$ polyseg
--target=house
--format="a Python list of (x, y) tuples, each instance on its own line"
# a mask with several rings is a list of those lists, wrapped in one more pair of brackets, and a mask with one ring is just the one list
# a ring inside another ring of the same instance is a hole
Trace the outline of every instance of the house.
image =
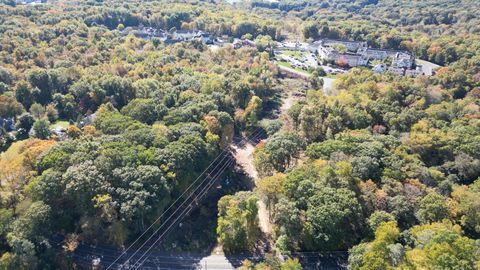
[(405, 70), (405, 76), (410, 77), (416, 77), (421, 75), (425, 75), (424, 73), (421, 65), (417, 65), (415, 69), (409, 69)]
[(361, 66), (366, 66), (368, 63), (368, 58), (360, 54), (347, 52), (345, 53), (341, 53), (331, 47), (327, 46), (319, 45), (317, 49), (317, 52), (321, 59), (341, 65), (352, 67)]
[(202, 33), (201, 36), (202, 42), (209, 45), (214, 44), (214, 39), (210, 34), (206, 33)]
[(387, 51), (379, 49), (367, 48), (363, 48), (358, 51), (358, 53), (371, 60), (381, 60), (381, 61), (385, 60), (388, 56), (388, 55)]
[(6, 130), (7, 132), (16, 130), (15, 129), (15, 122), (14, 118), (1, 118), (0, 116), (0, 128), (2, 128)]
[(52, 129), (51, 130), (52, 135), (55, 135), (59, 140), (63, 140), (67, 138), (66, 129), (62, 127), (56, 127)]
[(17, 0), (16, 3), (17, 4), (32, 5), (43, 4), (47, 3), (47, 0)]
[(85, 117), (84, 118), (80, 123), (80, 127), (83, 127), (87, 125), (92, 125), (95, 121), (96, 117), (96, 113), (91, 113), (93, 114), (90, 114)]
[(317, 52), (321, 59), (324, 59), (328, 61), (336, 61), (338, 58), (338, 52), (331, 47), (327, 47), (322, 45), (319, 45), (317, 48)]
[(356, 52), (360, 50), (361, 49), (367, 48), (367, 44), (366, 42), (354, 41), (341, 40), (329, 39), (324, 39), (320, 41), (324, 46), (328, 46), (332, 47), (336, 45), (342, 45), (346, 47), (348, 51), (352, 52)]
[(373, 65), (372, 71), (375, 73), (381, 73), (385, 72), (385, 66), (382, 64), (378, 64), (374, 66)]
[(159, 38), (163, 38), (167, 34), (163, 30), (150, 27), (145, 27), (141, 24), (140, 26), (136, 27), (128, 27), (121, 31), (122, 35), (125, 36), (131, 33), (135, 36), (143, 39), (150, 40), (155, 37)]
[(122, 35), (126, 36), (131, 33), (137, 37), (143, 39), (150, 40), (154, 38), (158, 38), (162, 40), (166, 44), (173, 44), (179, 42), (189, 41), (194, 40), (200, 40), (207, 44), (213, 44), (213, 39), (210, 34), (206, 33), (202, 31), (182, 30), (178, 30), (171, 33), (168, 33), (163, 30), (150, 27), (144, 27), (142, 24), (138, 27), (128, 27), (122, 30)]
[(189, 41), (197, 38), (201, 38), (203, 33), (202, 31), (198, 31), (182, 30), (178, 30), (173, 33), (172, 34), (172, 38), (173, 40), (184, 41)]
[(213, 39), (210, 34), (207, 33), (199, 30), (198, 31), (186, 30), (178, 30), (170, 34), (167, 34), (163, 40), (166, 45), (172, 44), (180, 42), (186, 42), (194, 40), (199, 40), (207, 44), (213, 44)]
[[(366, 43), (362, 42), (353, 42), (325, 40), (321, 40), (321, 41), (313, 43), (317, 46), (317, 52), (320, 58), (327, 61), (337, 63), (335, 64), (343, 65), (351, 67), (362, 66), (367, 66), (369, 58), (364, 55), (354, 52), (349, 51), (354, 49), (359, 47), (359, 50), (365, 50)], [(332, 47), (336, 44), (341, 44), (346, 46), (348, 51), (343, 53)]]
[(336, 63), (340, 65), (346, 65), (350, 67), (362, 66), (366, 66), (368, 63), (368, 59), (363, 56), (359, 54), (356, 54), (347, 53), (343, 54), (340, 54), (337, 59)]
[(414, 60), (411, 54), (404, 52), (397, 52), (393, 57), (392, 61), (392, 65), (393, 67), (402, 68), (406, 68), (408, 69), (412, 67), (414, 63)]
[(233, 47), (236, 49), (246, 46), (247, 47), (256, 47), (256, 43), (248, 39), (241, 40), (239, 39), (235, 39), (233, 43)]

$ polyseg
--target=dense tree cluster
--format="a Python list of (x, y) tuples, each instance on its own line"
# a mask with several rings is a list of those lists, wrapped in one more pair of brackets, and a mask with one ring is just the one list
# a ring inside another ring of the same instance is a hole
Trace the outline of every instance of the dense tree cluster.
[[(9, 133), (3, 125), (0, 129), (2, 151), (17, 140), (9, 150), (15, 159), (0, 159), (2, 191), (1, 210), (1, 269), (41, 269), (58, 261), (44, 240), (56, 233), (71, 235), (78, 241), (124, 246), (137, 236), (159, 216), (233, 139), (235, 127), (255, 126), (264, 109), (262, 105), (273, 98), (276, 68), (268, 59), (268, 53), (260, 53), (254, 48), (235, 49), (228, 47), (211, 50), (200, 42), (186, 42), (168, 46), (121, 33), (121, 27), (145, 25), (168, 30), (172, 28), (210, 31), (217, 34), (246, 35), (269, 35), (276, 39), (275, 26), (262, 20), (246, 20), (245, 13), (237, 12), (233, 19), (225, 15), (234, 11), (227, 6), (206, 4), (190, 10), (191, 3), (178, 4), (145, 2), (140, 5), (91, 2), (72, 8), (70, 3), (61, 1), (59, 5), (18, 6), (14, 7), (1, 4), (0, 48), (0, 119), (12, 119), (15, 132)], [(50, 139), (58, 136), (53, 128), (59, 120), (65, 123), (65, 137), (53, 147)], [(253, 230), (256, 216), (252, 211), (249, 230)], [(27, 148), (14, 152), (19, 144)], [(253, 235), (249, 235), (248, 242), (254, 242)], [(242, 17), (245, 23), (236, 23)]]
[[(480, 250), (474, 239), (478, 239), (478, 199), (474, 199), (480, 179), (478, 148), (480, 135), (479, 120), (480, 111), (476, 94), (478, 83), (456, 82), (459, 87), (470, 90), (460, 96), (441, 77), (412, 79), (376, 74), (366, 70), (354, 70), (337, 78), (337, 93), (328, 97), (319, 91), (310, 90), (305, 101), (293, 105), (288, 113), (293, 123), (290, 129), (298, 131), (299, 138), (307, 142), (306, 148), (290, 149), (284, 141), (282, 148), (290, 155), (305, 156), (300, 165), (280, 174), (286, 170), (267, 154), (274, 151), (278, 138), (288, 139), (284, 134), (291, 134), (287, 126), (258, 146), (255, 155), (255, 164), (260, 174), (268, 176), (258, 182), (257, 192), (267, 205), (275, 227), (276, 248), (286, 253), (295, 250), (311, 250), (332, 251), (350, 249), (350, 269), (386, 269), (390, 267), (425, 267), (433, 269), (451, 269), (461, 265), (467, 269), (475, 269), (478, 264), (476, 256)], [(430, 240), (423, 238), (427, 230)], [(275, 153), (275, 157), (282, 158), (282, 153)], [(289, 143), (299, 140), (290, 138)]]
[(232, 253), (251, 250), (254, 246), (260, 234), (259, 233), (257, 214), (258, 210), (257, 205), (257, 198), (252, 194), (248, 192), (241, 192), (234, 195), (223, 196), (218, 203), (219, 216), (217, 230), (217, 235), (226, 252)]
[[(66, 238), (65, 251), (73, 251), (79, 242), (108, 244), (119, 247), (129, 244), (162, 213), (232, 140), (235, 132), (263, 127), (269, 138), (257, 144), (253, 162), (260, 176), (253, 190), (224, 196), (218, 202), (216, 237), (228, 254), (255, 250), (261, 236), (258, 217), (259, 201), (265, 203), (273, 229), (274, 249), (284, 254), (299, 251), (349, 251), (349, 269), (478, 269), (480, 226), (480, 51), (478, 1), (310, 0), (253, 1), (230, 5), (221, 1), (86, 1), (82, 3), (54, 0), (40, 5), (17, 5), (15, 1), (0, 1), (0, 225), (0, 269), (64, 269), (75, 268), (68, 256), (53, 250), (46, 240), (59, 233)], [(272, 60), (274, 41), (293, 35), (312, 40), (324, 37), (367, 41), (370, 46), (411, 51), (416, 57), (443, 65), (433, 77), (408, 78), (356, 69), (336, 77), (335, 90), (327, 96), (321, 91), (323, 70), (315, 70), (306, 99), (291, 105), (285, 124), (274, 120), (262, 120), (277, 101), (278, 73)], [(157, 38), (139, 38), (125, 30), (142, 26), (151, 27), (173, 34), (177, 30), (202, 30), (215, 35), (256, 40), (256, 48), (208, 47), (198, 40), (167, 45)], [(290, 259), (282, 263), (275, 256), (266, 256), (263, 263), (244, 262), (241, 269), (301, 270), (298, 260)]]

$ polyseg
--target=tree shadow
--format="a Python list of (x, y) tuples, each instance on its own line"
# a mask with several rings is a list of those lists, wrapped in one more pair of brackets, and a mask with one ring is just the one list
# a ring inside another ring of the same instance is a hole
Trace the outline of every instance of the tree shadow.
[(332, 270), (336, 270), (347, 269), (348, 259), (348, 251), (339, 251), (337, 252), (321, 252), (323, 253), (315, 252), (304, 252), (292, 253), (291, 257), (299, 259), (300, 262), (304, 269), (313, 269)]

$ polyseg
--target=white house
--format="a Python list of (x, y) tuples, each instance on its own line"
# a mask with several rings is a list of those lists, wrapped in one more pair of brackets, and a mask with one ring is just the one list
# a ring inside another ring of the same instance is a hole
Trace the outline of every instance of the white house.
[(397, 52), (394, 56), (392, 60), (392, 65), (393, 67), (402, 68), (407, 68), (407, 69), (411, 68), (414, 62), (413, 56), (409, 54), (404, 52)]

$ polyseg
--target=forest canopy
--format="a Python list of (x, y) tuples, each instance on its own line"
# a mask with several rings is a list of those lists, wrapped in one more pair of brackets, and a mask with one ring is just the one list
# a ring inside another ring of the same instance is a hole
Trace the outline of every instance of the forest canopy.
[[(174, 240), (160, 247), (168, 251), (213, 250), (213, 246), (222, 247), (227, 255), (248, 253), (261, 254), (263, 261), (245, 260), (239, 269), (302, 269), (298, 254), (348, 254), (348, 269), (478, 269), (480, 254), (480, 34), (480, 1), (336, 0), (267, 1), (257, 0), (236, 2), (191, 0), (119, 1), (40, 1), (36, 4), (23, 4), (18, 1), (0, 0), (0, 269), (78, 269), (74, 253), (78, 245), (102, 245), (118, 249), (127, 247), (176, 201), (230, 146), (251, 145), (251, 169), (259, 176), (249, 180), (240, 163), (226, 169), (215, 194), (206, 202), (197, 202), (197, 214), (184, 224)], [(275, 57), (276, 41), (311, 42), (322, 38), (366, 41), (369, 47), (407, 51), (415, 57), (440, 65), (433, 76), (404, 77), (360, 67), (341, 74), (327, 74), (323, 68), (310, 72), (307, 79), (287, 78)], [(189, 41), (169, 42), (177, 33), (200, 33), (201, 37)], [(165, 39), (137, 34), (154, 30), (165, 34)], [(334, 80), (332, 91), (322, 91), (327, 79)], [(63, 239), (60, 249), (51, 246), (52, 239)], [(204, 35), (218, 43), (208, 45)]]

